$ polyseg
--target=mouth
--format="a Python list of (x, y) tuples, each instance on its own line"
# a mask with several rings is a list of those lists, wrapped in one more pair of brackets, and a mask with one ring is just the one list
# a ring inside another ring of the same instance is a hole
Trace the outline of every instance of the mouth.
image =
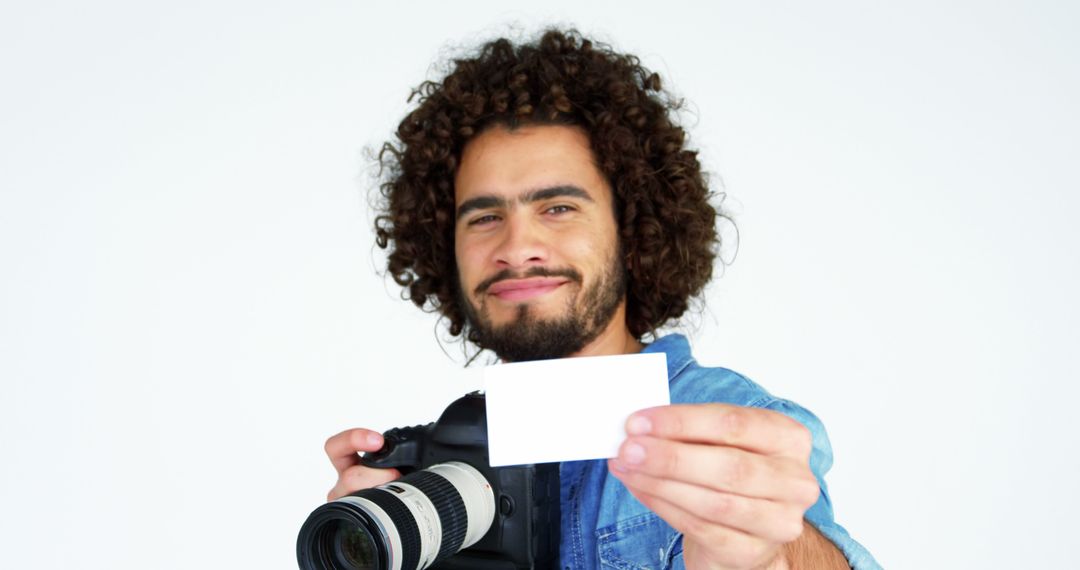
[(570, 280), (559, 277), (535, 277), (522, 279), (507, 279), (494, 283), (488, 288), (487, 293), (502, 301), (515, 302), (532, 299), (552, 292)]

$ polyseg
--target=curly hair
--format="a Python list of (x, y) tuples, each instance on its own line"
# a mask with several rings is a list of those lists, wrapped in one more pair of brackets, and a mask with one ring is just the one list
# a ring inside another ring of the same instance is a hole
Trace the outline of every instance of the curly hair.
[(384, 144), (378, 156), (383, 175), (375, 224), (377, 246), (389, 250), (387, 270), (403, 289), (402, 296), (425, 310), (441, 312), (452, 336), (461, 335), (481, 348), (477, 333), (467, 322), (460, 295), (454, 245), (455, 225), (454, 179), (465, 144), (494, 124), (512, 129), (525, 125), (574, 125), (587, 131), (597, 167), (613, 188), (620, 248), (628, 278), (626, 324), (636, 339), (682, 316), (710, 279), (719, 245), (715, 208), (695, 151), (685, 148), (686, 132), (671, 117), (681, 104), (663, 93), (659, 76), (642, 66), (639, 59), (583, 37), (576, 31), (546, 30), (536, 41), (516, 46), (505, 38), (483, 44), (474, 57), (452, 61), (452, 70), (440, 82), (426, 81), (411, 92), (417, 106), (399, 123), (395, 141)]

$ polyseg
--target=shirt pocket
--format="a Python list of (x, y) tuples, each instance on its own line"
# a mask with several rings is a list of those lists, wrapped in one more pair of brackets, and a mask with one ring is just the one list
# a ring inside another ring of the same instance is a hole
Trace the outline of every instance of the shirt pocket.
[(624, 520), (596, 531), (598, 552), (602, 568), (622, 570), (684, 570), (682, 559), (682, 536), (658, 516), (650, 512)]

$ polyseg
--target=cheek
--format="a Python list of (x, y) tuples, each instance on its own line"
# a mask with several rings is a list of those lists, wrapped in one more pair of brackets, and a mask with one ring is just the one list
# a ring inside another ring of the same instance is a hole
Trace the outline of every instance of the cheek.
[(464, 290), (468, 291), (472, 288), (470, 284), (474, 285), (479, 279), (477, 276), (482, 273), (482, 267), (478, 262), (482, 258), (482, 254), (474, 244), (469, 244), (458, 238), (455, 242), (455, 257), (459, 280)]
[(606, 265), (616, 249), (615, 245), (617, 238), (614, 228), (610, 227), (592, 227), (572, 239), (565, 240), (563, 244), (566, 254), (581, 263), (586, 263), (591, 266), (596, 267)]

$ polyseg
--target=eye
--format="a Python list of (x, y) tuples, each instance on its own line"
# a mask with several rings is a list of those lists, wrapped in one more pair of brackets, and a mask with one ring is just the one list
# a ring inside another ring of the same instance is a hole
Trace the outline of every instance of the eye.
[(566, 205), (555, 205), (545, 210), (545, 213), (554, 214), (556, 215), (570, 212), (575, 210), (574, 206)]
[(470, 220), (468, 223), (469, 226), (481, 226), (489, 224), (494, 222), (498, 220), (498, 216), (491, 214), (486, 214)]

